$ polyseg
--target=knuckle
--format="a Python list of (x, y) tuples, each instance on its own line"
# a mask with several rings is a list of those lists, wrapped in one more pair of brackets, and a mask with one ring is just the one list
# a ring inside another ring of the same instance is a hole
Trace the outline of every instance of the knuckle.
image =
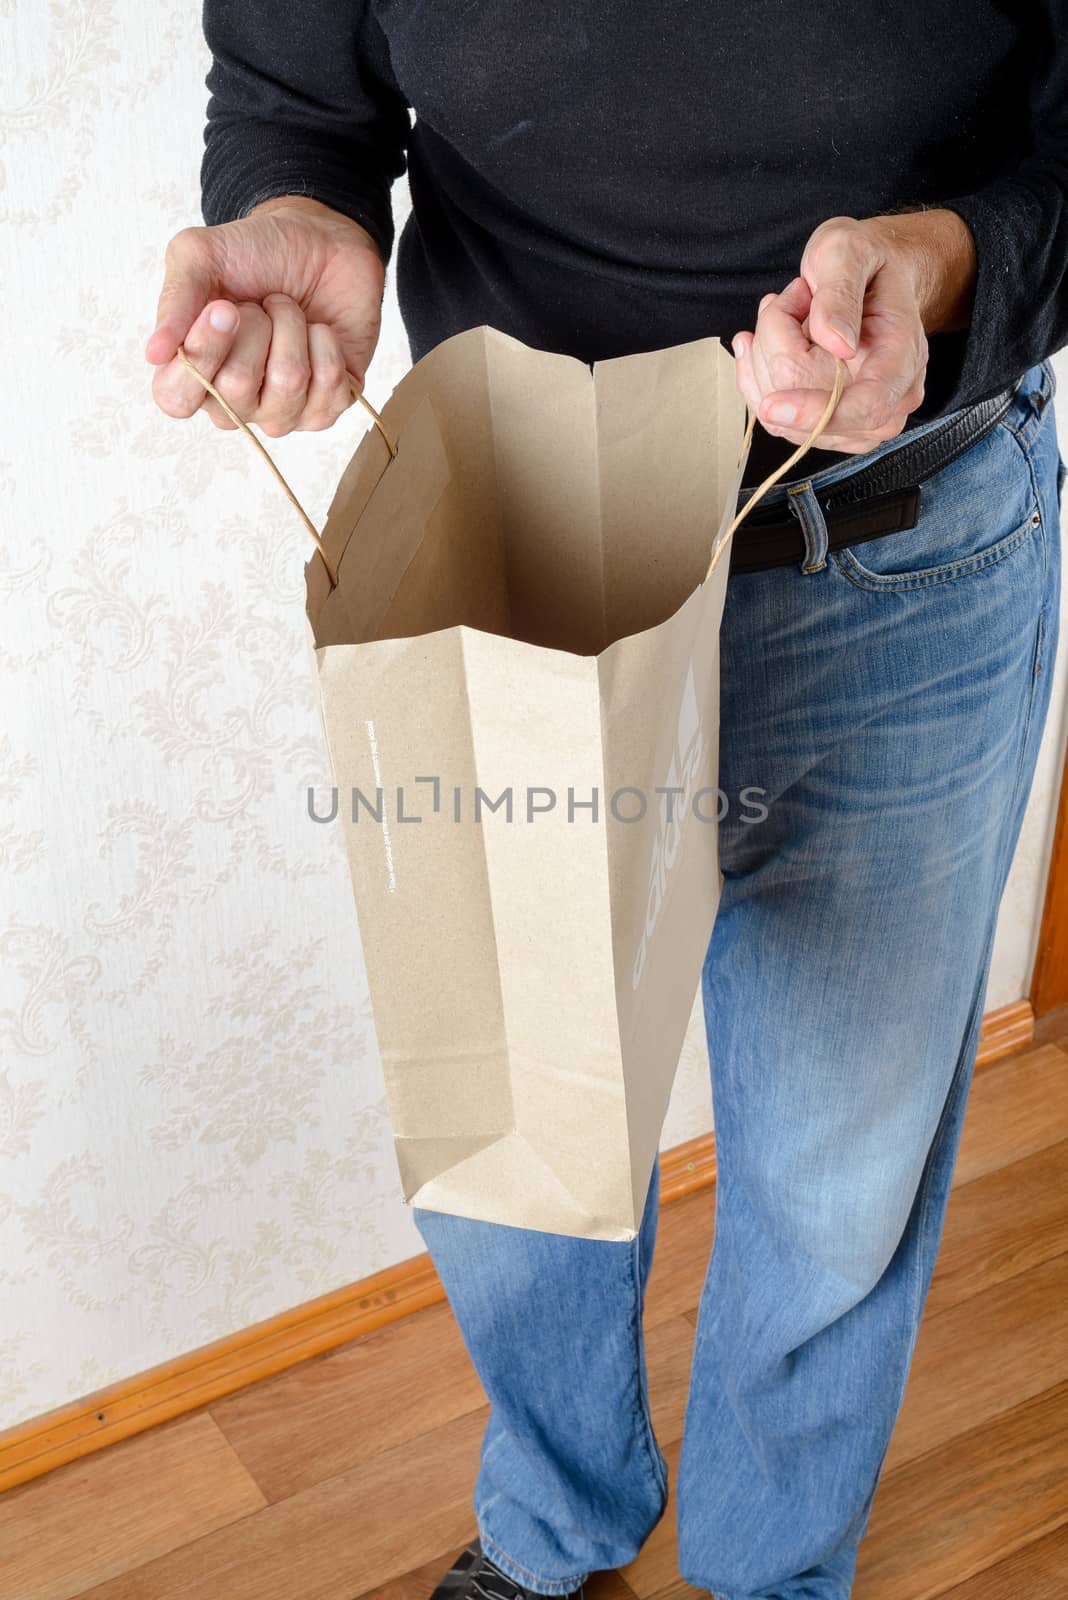
[(345, 381), (345, 370), (343, 362), (337, 357), (330, 357), (321, 362), (316, 377), (323, 386), (330, 389), (339, 388)]
[(780, 352), (771, 356), (768, 362), (768, 376), (775, 390), (785, 390), (803, 386), (801, 371), (795, 359), (786, 353)]
[(269, 333), (271, 322), (268, 315), (259, 303), (242, 301), (237, 303), (241, 326), (246, 334), (250, 334), (257, 329), (262, 334)]
[(915, 379), (908, 397), (908, 410), (915, 410), (923, 403), (926, 393), (926, 361)]
[(840, 215), (829, 219), (823, 225), (822, 235), (825, 242), (832, 242), (838, 247), (855, 248), (861, 243), (861, 232), (857, 219), (850, 216)]
[(228, 399), (232, 397), (245, 398), (258, 391), (258, 371), (249, 363), (240, 359), (229, 361), (216, 378), (216, 385)]
[(158, 408), (166, 415), (174, 419), (183, 420), (191, 416), (200, 404), (199, 400), (191, 400), (188, 394), (168, 383), (158, 380), (152, 385), (153, 398)]
[(274, 393), (286, 400), (295, 400), (304, 394), (308, 384), (310, 373), (307, 364), (296, 359), (287, 357), (270, 365), (268, 371), (268, 385)]
[(922, 402), (924, 395), (924, 390), (922, 382), (916, 381), (903, 392), (899, 399), (895, 408), (899, 412), (906, 415), (916, 409)]
[(205, 228), (190, 226), (182, 229), (169, 240), (165, 250), (165, 258), (168, 263), (180, 266), (200, 258), (205, 252), (207, 244)]
[(880, 394), (862, 393), (856, 396), (854, 415), (860, 428), (870, 432), (884, 425), (887, 417), (888, 407), (887, 397)]
[(156, 394), (156, 404), (163, 413), (174, 420), (187, 420), (197, 407), (170, 393)]

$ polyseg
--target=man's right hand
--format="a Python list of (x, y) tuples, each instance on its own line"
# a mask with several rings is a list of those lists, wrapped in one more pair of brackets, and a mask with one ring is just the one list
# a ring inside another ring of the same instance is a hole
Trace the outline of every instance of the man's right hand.
[(243, 219), (216, 226), (186, 228), (170, 241), (156, 327), (146, 346), (146, 358), (156, 369), (152, 386), (155, 401), (169, 417), (188, 418), (201, 408), (223, 430), (235, 427), (217, 402), (208, 396), (176, 356), (179, 345), (241, 417), (276, 438), (295, 430), (316, 431), (329, 427), (353, 400), (346, 369), (362, 384), (378, 338), (385, 269), (374, 240), (361, 226), (317, 201), (297, 196), (265, 201)]

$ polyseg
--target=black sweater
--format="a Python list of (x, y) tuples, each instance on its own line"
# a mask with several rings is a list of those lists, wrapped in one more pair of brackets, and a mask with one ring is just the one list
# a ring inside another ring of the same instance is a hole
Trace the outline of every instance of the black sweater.
[[(1068, 342), (1068, 0), (749, 0), (739, 7), (702, 0), (525, 0), (205, 0), (205, 31), (212, 52), (202, 211), (209, 224), (237, 218), (268, 196), (309, 194), (363, 224), (388, 258), (393, 244), (389, 186), (408, 167), (414, 209), (399, 244), (396, 284), (414, 359), (454, 332), (487, 322), (533, 345), (593, 360), (753, 327), (758, 300), (796, 275), (806, 238), (823, 219), (940, 205), (960, 213), (977, 240), (978, 276), (971, 330), (933, 336), (922, 421), (994, 392)], [(790, 448), (759, 431), (752, 473)], [(814, 451), (813, 468), (835, 458)]]

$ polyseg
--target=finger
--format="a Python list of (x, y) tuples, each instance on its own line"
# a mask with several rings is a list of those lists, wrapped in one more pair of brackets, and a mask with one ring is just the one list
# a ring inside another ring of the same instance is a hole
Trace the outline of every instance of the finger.
[(849, 218), (821, 226), (811, 238), (802, 256), (801, 271), (811, 291), (812, 299), (809, 315), (809, 330), (812, 341), (833, 355), (850, 360), (859, 350), (865, 294), (869, 281), (880, 265), (880, 258), (869, 235)]
[(810, 294), (802, 279), (795, 279), (781, 295), (765, 297), (758, 315), (752, 356), (754, 371), (762, 396), (776, 390), (810, 387), (828, 387), (831, 380), (832, 364), (827, 353), (814, 346), (805, 336), (803, 326), (810, 301)]
[[(885, 384), (860, 380), (847, 388), (830, 418), (837, 435), (874, 435), (917, 408), (909, 395), (892, 397)], [(784, 433), (804, 435), (815, 427), (830, 396), (830, 389), (787, 389), (765, 397), (768, 417)]]
[[(240, 319), (238, 330), (230, 349), (215, 375), (215, 386), (235, 412), (245, 421), (252, 419), (258, 409), (273, 328), (272, 320), (259, 304), (249, 302), (239, 305)], [(209, 398), (203, 406), (214, 424), (223, 429), (233, 429), (235, 425), (214, 399)]]
[(254, 419), (269, 436), (278, 437), (293, 431), (304, 408), (311, 374), (307, 325), (303, 312), (297, 302), (287, 295), (278, 293), (267, 296), (262, 304), (272, 323), (272, 333), (259, 406)]
[(843, 425), (847, 430), (881, 429), (899, 410), (912, 411), (922, 402), (928, 355), (926, 338), (915, 309), (896, 316), (883, 314), (871, 320), (874, 330), (868, 352), (855, 372), (855, 379), (844, 398), (840, 414)]
[(165, 276), (158, 302), (156, 326), (146, 345), (146, 358), (152, 365), (161, 366), (171, 362), (216, 288), (214, 256), (207, 228), (188, 228), (176, 235), (168, 244), (165, 256)]
[[(738, 335), (736, 355), (743, 354), (747, 359), (739, 372), (739, 384), (766, 431), (772, 435), (792, 439), (788, 428), (769, 415), (769, 395), (775, 395), (775, 382), (801, 382), (806, 395), (816, 400), (809, 432), (822, 415), (830, 390), (821, 386), (820, 375), (832, 370), (829, 354), (812, 346), (804, 331), (812, 296), (804, 279), (796, 278), (778, 295), (767, 295), (761, 300), (757, 320), (757, 331), (748, 347), (740, 343), (747, 335)], [(794, 420), (795, 408), (791, 406), (787, 420)], [(797, 434), (797, 441), (806, 438), (808, 434)]]
[[(767, 430), (791, 443), (811, 443), (815, 448), (853, 453), (863, 452), (888, 439), (895, 437), (908, 425), (909, 414), (904, 408), (891, 417), (880, 428), (845, 431), (840, 430), (837, 408), (829, 424), (813, 439), (813, 430), (818, 425), (830, 392), (827, 392), (820, 405), (818, 395), (815, 415), (802, 427), (774, 426)], [(805, 391), (805, 400), (812, 399), (812, 391)]]
[(308, 345), (311, 373), (305, 406), (299, 422), (302, 431), (318, 431), (330, 427), (353, 401), (345, 367), (345, 362), (340, 343), (334, 329), (323, 323), (310, 323), (308, 327)]
[[(844, 434), (824, 432), (814, 442), (818, 448), (850, 454), (864, 453), (900, 432), (905, 425), (907, 415), (903, 412), (881, 432), (866, 434)], [(735, 336), (732, 345), (736, 360), (736, 378), (738, 387), (749, 408), (758, 412), (762, 397), (753, 372), (751, 357), (754, 335), (744, 332)], [(830, 391), (805, 390), (803, 394), (804, 400), (813, 404), (813, 412), (804, 430), (762, 424), (766, 431), (794, 445), (808, 443), (812, 429), (822, 416)], [(920, 395), (914, 402), (919, 405)]]
[[(190, 362), (206, 377), (212, 380), (231, 348), (240, 320), (237, 308), (229, 301), (218, 300), (210, 303), (201, 312), (184, 338), (184, 348)], [(206, 399), (206, 391), (180, 360), (176, 358), (158, 369), (153, 378), (152, 391), (157, 404), (167, 415), (177, 418), (189, 418), (200, 408)]]
[(735, 357), (735, 373), (736, 385), (749, 411), (755, 414), (758, 409), (761, 396), (753, 371), (751, 354), (753, 346), (754, 336), (746, 331), (736, 335), (732, 341), (732, 347)]
[[(869, 376), (867, 363), (861, 374), (847, 385), (832, 417), (834, 432), (844, 435), (875, 435), (920, 406), (923, 395), (922, 375), (918, 382), (914, 374), (895, 373), (891, 376)], [(779, 428), (795, 430), (802, 434), (816, 425), (829, 398), (830, 390), (799, 389), (773, 392), (764, 399), (760, 418)]]

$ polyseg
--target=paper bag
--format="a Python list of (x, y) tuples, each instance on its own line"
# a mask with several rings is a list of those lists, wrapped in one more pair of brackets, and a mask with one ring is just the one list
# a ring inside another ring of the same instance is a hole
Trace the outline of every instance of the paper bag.
[(718, 634), (728, 562), (703, 581), (711, 551), (735, 510), (744, 417), (730, 357), (715, 339), (588, 366), (483, 328), (455, 335), (414, 366), (382, 411), (396, 456), (370, 431), (343, 476), (322, 538), (339, 577), (335, 588), (319, 554), (306, 566), (308, 621), (405, 1198), (423, 1208), (605, 1241), (632, 1238), (640, 1222), (659, 1135), (720, 892), (717, 841)]

